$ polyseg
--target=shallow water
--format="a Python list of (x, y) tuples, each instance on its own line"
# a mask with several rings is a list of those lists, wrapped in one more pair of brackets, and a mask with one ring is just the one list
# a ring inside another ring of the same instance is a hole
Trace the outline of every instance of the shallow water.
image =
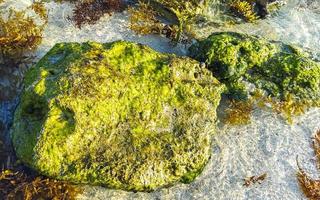
[(261, 20), (256, 23), (251, 24), (247, 23), (228, 27), (215, 27), (205, 26), (201, 28), (198, 35), (200, 38), (207, 37), (211, 32), (222, 31), (233, 31), (246, 33), (261, 36), (266, 38), (300, 46), (304, 48), (308, 48), (319, 56), (320, 48), (320, 1), (316, 0), (288, 0), (287, 4), (278, 11), (270, 16), (265, 20)]
[[(233, 126), (220, 125), (214, 138), (211, 160), (200, 177), (194, 182), (188, 185), (181, 184), (150, 193), (136, 193), (114, 190), (98, 187), (87, 186), (84, 194), (79, 199), (190, 199), (230, 199), (234, 200), (257, 199), (305, 199), (300, 190), (295, 175), (297, 171), (296, 156), (302, 167), (316, 177), (317, 173), (312, 151), (310, 147), (312, 135), (320, 128), (320, 109), (312, 109), (304, 115), (296, 118), (293, 125), (289, 125), (277, 114), (260, 110), (256, 110), (253, 115), (252, 123), (246, 126), (237, 127)], [(174, 48), (167, 39), (156, 36), (139, 36), (127, 29), (128, 17), (126, 13), (103, 17), (96, 25), (86, 25), (80, 31), (68, 19), (72, 9), (72, 4), (66, 4), (47, 3), (46, 5), (49, 10), (49, 23), (45, 31), (43, 42), (36, 52), (37, 59), (42, 56), (57, 42), (82, 42), (90, 40), (101, 42), (108, 42), (118, 40), (126, 40), (138, 42), (149, 45), (159, 51), (185, 55), (187, 51), (187, 46), (180, 44)], [(312, 1), (302, 0), (292, 0), (278, 12), (272, 16), (255, 24), (243, 24), (228, 28), (212, 29), (199, 29), (199, 35), (207, 35), (211, 32), (224, 30), (237, 31), (258, 35), (274, 40), (279, 40), (287, 43), (294, 44), (307, 48), (320, 59), (320, 2), (316, 0)], [(17, 101), (0, 103), (0, 121), (5, 122), (6, 131), (12, 120), (12, 114)], [(249, 187), (243, 186), (243, 179), (250, 176), (263, 174), (267, 172), (267, 179), (260, 184), (256, 184)], [(30, 4), (31, 0), (23, 0), (24, 3), (13, 1), (8, 4), (21, 6)]]
[[(168, 189), (164, 189), (151, 193), (133, 193), (106, 189), (99, 187), (94, 187), (87, 188), (86, 192), (81, 199), (174, 199), (226, 199), (230, 200), (259, 199), (263, 200), (268, 199), (305, 199), (299, 189), (295, 174), (297, 171), (296, 159), (297, 155), (301, 164), (307, 171), (317, 173), (312, 159), (312, 153), (310, 139), (315, 130), (320, 129), (320, 109), (315, 109), (296, 119), (295, 125), (289, 126), (277, 115), (269, 112), (255, 111), (251, 125), (239, 127), (224, 126), (218, 130), (218, 132), (214, 139), (212, 151), (212, 158), (202, 174), (196, 181), (188, 185), (180, 184)], [(244, 182), (243, 178), (262, 174), (267, 172), (267, 179), (260, 184), (256, 184), (248, 187), (243, 186)]]

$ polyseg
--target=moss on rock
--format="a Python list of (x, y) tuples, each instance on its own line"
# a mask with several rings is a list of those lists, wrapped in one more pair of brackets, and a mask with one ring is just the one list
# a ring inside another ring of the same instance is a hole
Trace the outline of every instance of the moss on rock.
[(130, 28), (137, 33), (142, 34), (159, 34), (164, 36), (176, 42), (187, 42), (194, 37), (194, 31), (191, 30), (191, 25), (197, 23), (195, 22), (203, 20), (208, 13), (213, 0), (204, 0), (199, 2), (198, 0), (174, 0), (176, 1), (168, 0), (142, 0), (138, 2), (137, 7), (128, 9), (131, 16), (130, 22)]
[(248, 22), (253, 22), (258, 19), (260, 18), (264, 18), (271, 13), (278, 10), (282, 5), (286, 3), (286, 0), (228, 0), (226, 1), (229, 6), (229, 7), (231, 14), (235, 15)]
[(206, 68), (201, 68), (198, 62), (188, 58), (159, 53), (148, 47), (128, 42), (119, 41), (112, 43), (63, 43), (55, 45), (25, 76), (25, 88), (21, 98), (21, 102), (16, 112), (12, 132), (13, 143), (18, 157), (27, 165), (48, 176), (77, 183), (95, 184), (115, 188), (138, 191), (147, 191), (178, 182), (190, 182), (200, 173), (210, 157), (211, 136), (215, 129), (216, 111), (224, 87)]
[(215, 33), (206, 39), (195, 44), (190, 49), (190, 56), (207, 64), (209, 68), (220, 81), (226, 84), (229, 89), (229, 94), (236, 98), (242, 99), (248, 96), (250, 89), (250, 85), (254, 85), (257, 88), (264, 90), (268, 94), (283, 100), (287, 97), (291, 96), (296, 99), (302, 100), (306, 99), (319, 101), (320, 97), (320, 64), (311, 59), (309, 55), (296, 47), (275, 42), (271, 42), (264, 39), (238, 33), (224, 32), (219, 33)]
[[(195, 0), (178, 0), (174, 1), (168, 0), (145, 0), (148, 1), (156, 6), (156, 2), (157, 3), (162, 6), (166, 9), (169, 10), (175, 14), (179, 21), (185, 22), (198, 16), (198, 15), (202, 15), (208, 10), (211, 3), (213, 3), (213, 0), (205, 0), (201, 1)], [(165, 14), (163, 10), (161, 14)]]

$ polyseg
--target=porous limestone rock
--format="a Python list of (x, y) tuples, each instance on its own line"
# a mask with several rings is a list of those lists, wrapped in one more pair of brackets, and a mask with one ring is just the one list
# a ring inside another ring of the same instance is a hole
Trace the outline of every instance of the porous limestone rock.
[(257, 88), (261, 89), (269, 95), (283, 99), (289, 95), (301, 100), (307, 99), (316, 101), (320, 99), (320, 63), (313, 60), (308, 53), (295, 46), (288, 45), (278, 42), (272, 42), (265, 39), (238, 33), (226, 32), (221, 32), (213, 34), (206, 39), (198, 42), (190, 47), (190, 56), (200, 61), (206, 63), (208, 67), (220, 81), (226, 84), (229, 90), (230, 95), (232, 95), (236, 98), (245, 98), (249, 91), (248, 83), (252, 84)]
[(21, 97), (21, 102), (16, 111), (11, 135), (18, 158), (30, 167), (45, 175), (59, 179), (79, 183), (101, 185), (113, 188), (137, 191), (148, 191), (179, 182), (190, 182), (201, 172), (210, 157), (210, 149), (211, 137), (215, 130), (216, 112), (224, 86), (196, 61), (189, 58), (159, 53), (146, 46), (128, 42), (120, 41), (112, 43), (61, 43), (54, 46), (36, 65), (27, 72), (24, 83), (25, 87)]

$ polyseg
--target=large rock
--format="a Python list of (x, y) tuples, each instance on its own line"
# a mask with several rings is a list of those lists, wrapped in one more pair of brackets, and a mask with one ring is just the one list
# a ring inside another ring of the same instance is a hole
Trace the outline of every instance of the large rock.
[(219, 80), (227, 85), (231, 94), (240, 98), (245, 97), (251, 87), (246, 87), (247, 83), (251, 83), (256, 87), (265, 91), (270, 95), (283, 99), (289, 95), (299, 99), (320, 100), (320, 63), (311, 59), (307, 52), (304, 52), (300, 49), (296, 47), (277, 42), (271, 42), (264, 39), (238, 33), (224, 32), (219, 33), (215, 33), (206, 39), (199, 42), (190, 47), (190, 54), (193, 58), (206, 63), (209, 68)]
[(85, 183), (102, 185), (114, 188), (139, 191), (146, 191), (177, 182), (190, 182), (200, 173), (210, 157), (211, 136), (215, 128), (216, 108), (220, 100), (220, 95), (224, 88), (207, 69), (200, 67), (198, 62), (191, 59), (157, 52), (148, 47), (128, 42), (115, 42), (106, 44), (92, 43), (64, 43), (58, 44), (28, 72), (25, 78), (25, 88), (21, 98), (21, 102), (15, 114), (12, 137), (17, 156), (27, 165), (48, 176), (77, 183)]

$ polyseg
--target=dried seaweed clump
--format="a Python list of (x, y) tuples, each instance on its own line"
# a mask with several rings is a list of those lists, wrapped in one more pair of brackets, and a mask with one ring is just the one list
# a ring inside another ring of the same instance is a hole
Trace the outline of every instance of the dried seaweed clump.
[(111, 15), (113, 13), (122, 11), (125, 7), (125, 5), (124, 0), (87, 0), (85, 1), (81, 1), (77, 2), (74, 10), (73, 11), (73, 15), (71, 18), (75, 23), (77, 27), (81, 28), (84, 24), (93, 24), (97, 22), (100, 18), (107, 14)]
[(78, 194), (82, 192), (82, 188), (66, 183), (67, 182), (58, 181), (41, 176), (31, 175), (22, 171), (10, 170), (4, 170), (0, 172), (0, 199), (13, 200), (28, 200), (43, 199), (66, 200), (74, 200)]
[[(2, 63), (16, 63), (20, 62), (25, 54), (32, 51), (41, 43), (42, 39), (42, 34), (45, 24), (47, 21), (45, 9), (41, 3), (35, 3), (29, 8), (23, 11), (17, 11), (10, 9), (7, 17), (2, 16), (0, 19), (0, 59)], [(27, 16), (26, 11), (29, 9), (34, 9), (40, 16), (45, 22), (42, 24), (36, 24), (35, 20), (32, 16)], [(0, 14), (4, 16), (3, 10), (1, 10)]]
[[(320, 180), (315, 180), (309, 177), (309, 175), (298, 165), (299, 170), (297, 174), (297, 178), (299, 182), (300, 187), (307, 198), (311, 200), (319, 200), (320, 198)], [(317, 161), (318, 169), (320, 165), (320, 129), (316, 134), (313, 143), (313, 147)]]

